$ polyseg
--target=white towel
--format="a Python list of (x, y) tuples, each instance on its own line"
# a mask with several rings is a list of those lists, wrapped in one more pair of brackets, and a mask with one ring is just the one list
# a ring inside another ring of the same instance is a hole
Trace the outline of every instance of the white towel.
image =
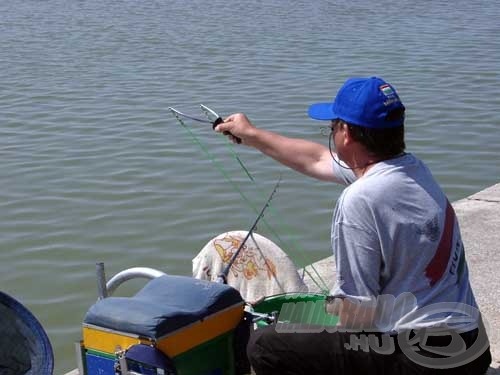
[[(227, 277), (227, 283), (240, 291), (241, 295), (246, 302), (253, 303), (267, 296), (288, 292), (306, 292), (307, 288), (299, 274), (295, 265), (284, 251), (271, 241), (257, 233), (253, 233), (246, 242), (232, 266)], [(193, 260), (193, 277), (200, 279), (215, 281), (233, 256), (248, 233), (247, 231), (231, 231), (219, 235), (208, 242), (200, 252)]]

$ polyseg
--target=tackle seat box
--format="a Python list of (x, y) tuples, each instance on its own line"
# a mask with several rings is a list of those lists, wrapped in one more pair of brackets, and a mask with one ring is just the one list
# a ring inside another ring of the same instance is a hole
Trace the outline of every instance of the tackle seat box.
[(94, 351), (113, 354), (118, 350), (123, 350), (135, 344), (142, 343), (153, 345), (172, 358), (234, 329), (242, 319), (244, 306), (244, 302), (239, 292), (228, 285), (195, 279), (190, 277), (164, 275), (150, 281), (133, 297), (110, 297), (99, 300), (88, 310), (83, 323), (83, 339), (84, 347)]

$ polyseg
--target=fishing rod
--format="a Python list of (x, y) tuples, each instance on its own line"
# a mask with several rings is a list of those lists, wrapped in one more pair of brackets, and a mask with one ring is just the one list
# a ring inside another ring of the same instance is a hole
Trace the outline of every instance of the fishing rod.
[(265, 204), (261, 210), (258, 216), (246, 235), (244, 239), (241, 243), (237, 250), (233, 255), (228, 263), (223, 270), (218, 276), (216, 282), (220, 283), (227, 284), (227, 277), (229, 273), (230, 269), (243, 248), (245, 244), (248, 239), (252, 234), (257, 225), (257, 224), (264, 215), (264, 212), (269, 205), (272, 199), (278, 188), (281, 181), (281, 174)]

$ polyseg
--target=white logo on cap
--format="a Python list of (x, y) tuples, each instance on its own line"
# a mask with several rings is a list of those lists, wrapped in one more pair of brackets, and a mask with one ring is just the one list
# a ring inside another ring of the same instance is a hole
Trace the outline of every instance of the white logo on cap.
[(389, 84), (384, 84), (379, 87), (379, 88), (384, 95), (389, 99), (383, 102), (384, 106), (388, 106), (396, 102), (400, 101), (398, 97), (395, 92)]

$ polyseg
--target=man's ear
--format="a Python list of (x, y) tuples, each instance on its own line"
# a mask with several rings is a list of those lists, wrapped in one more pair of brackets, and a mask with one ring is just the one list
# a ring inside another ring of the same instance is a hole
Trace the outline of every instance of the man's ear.
[(343, 132), (343, 141), (344, 145), (348, 145), (351, 144), (355, 141), (353, 137), (352, 136), (351, 129), (350, 131), (349, 125), (345, 124), (343, 124), (341, 129), (339, 130)]

